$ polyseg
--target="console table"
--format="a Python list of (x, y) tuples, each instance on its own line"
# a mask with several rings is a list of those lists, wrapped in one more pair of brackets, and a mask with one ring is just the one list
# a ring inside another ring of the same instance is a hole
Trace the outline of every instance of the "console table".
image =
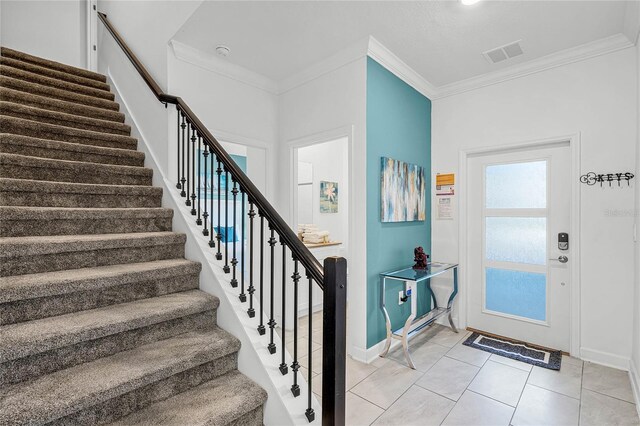
[[(401, 340), (404, 354), (409, 366), (413, 369), (416, 369), (408, 350), (408, 343), (411, 338), (430, 325), (442, 316), (448, 314), (449, 323), (453, 331), (458, 332), (452, 320), (451, 313), (453, 302), (458, 292), (457, 273), (458, 264), (452, 264), (432, 262), (427, 269), (418, 270), (410, 267), (380, 274), (382, 283), (382, 309), (385, 315), (387, 336), (385, 348), (379, 356), (384, 357), (388, 354), (393, 339)], [(386, 306), (386, 283), (388, 279), (404, 281), (405, 285), (404, 295), (410, 302), (411, 312), (403, 327), (394, 331), (391, 327), (391, 323)], [(429, 279), (444, 273), (451, 270), (453, 274), (453, 286), (446, 307), (440, 307), (431, 288)], [(422, 282), (430, 292), (434, 307), (426, 313), (417, 317), (417, 299), (418, 295), (417, 288)]]

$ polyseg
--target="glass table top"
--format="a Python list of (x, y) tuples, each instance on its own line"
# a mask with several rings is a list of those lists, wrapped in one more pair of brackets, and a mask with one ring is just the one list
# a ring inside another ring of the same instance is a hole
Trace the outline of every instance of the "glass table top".
[(379, 274), (383, 277), (402, 280), (419, 281), (431, 278), (459, 265), (453, 264), (436, 262), (432, 262), (427, 269), (413, 269), (412, 267), (386, 272)]

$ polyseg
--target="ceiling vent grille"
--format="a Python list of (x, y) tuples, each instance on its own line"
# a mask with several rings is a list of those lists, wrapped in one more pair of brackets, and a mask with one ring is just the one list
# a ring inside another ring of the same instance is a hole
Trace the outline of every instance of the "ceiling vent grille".
[(483, 52), (483, 56), (491, 63), (494, 64), (524, 54), (523, 50), (520, 44), (521, 40), (519, 40), (503, 46)]

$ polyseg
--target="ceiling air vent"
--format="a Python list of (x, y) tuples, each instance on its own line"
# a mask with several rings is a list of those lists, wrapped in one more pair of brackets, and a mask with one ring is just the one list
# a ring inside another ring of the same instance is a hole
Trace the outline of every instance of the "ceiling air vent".
[(520, 44), (521, 40), (519, 40), (503, 46), (483, 52), (483, 56), (491, 63), (497, 63), (523, 54), (524, 53)]

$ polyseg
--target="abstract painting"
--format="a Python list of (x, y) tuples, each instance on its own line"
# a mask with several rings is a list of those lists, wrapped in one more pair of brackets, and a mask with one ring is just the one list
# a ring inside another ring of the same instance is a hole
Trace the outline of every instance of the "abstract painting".
[(320, 181), (320, 213), (338, 213), (338, 183), (334, 182)]
[(426, 185), (423, 167), (385, 157), (381, 157), (381, 222), (393, 222), (422, 221), (426, 220)]

